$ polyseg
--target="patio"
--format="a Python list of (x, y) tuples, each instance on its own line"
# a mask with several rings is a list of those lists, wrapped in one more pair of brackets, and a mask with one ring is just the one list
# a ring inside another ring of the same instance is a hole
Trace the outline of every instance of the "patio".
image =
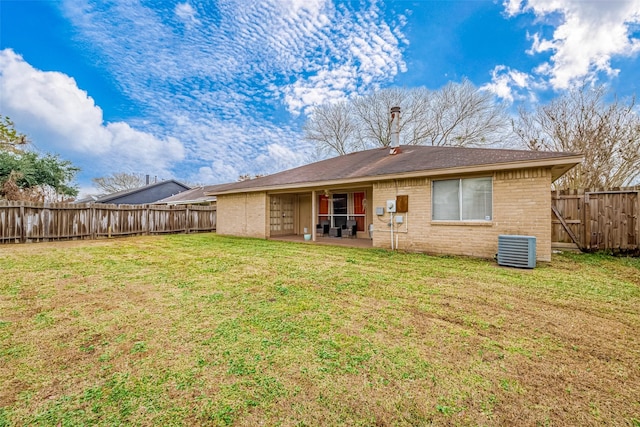
[(360, 248), (372, 248), (372, 239), (336, 237), (322, 237), (318, 236), (315, 241), (305, 241), (303, 235), (289, 235), (287, 236), (270, 237), (268, 240), (293, 242), (313, 244), (353, 247)]

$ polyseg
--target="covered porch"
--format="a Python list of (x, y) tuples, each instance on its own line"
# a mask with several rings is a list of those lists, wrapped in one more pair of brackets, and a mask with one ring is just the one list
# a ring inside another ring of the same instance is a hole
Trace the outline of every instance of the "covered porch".
[(372, 215), (367, 206), (367, 201), (372, 199), (372, 187), (358, 187), (346, 188), (335, 188), (312, 189), (303, 192), (289, 193), (281, 192), (268, 194), (268, 212), (267, 237), (271, 239), (283, 239), (291, 236), (298, 237), (300, 241), (304, 241), (304, 234), (310, 235), (310, 241), (319, 242), (326, 238), (329, 245), (341, 240), (364, 240), (370, 242), (369, 226), (372, 222)]

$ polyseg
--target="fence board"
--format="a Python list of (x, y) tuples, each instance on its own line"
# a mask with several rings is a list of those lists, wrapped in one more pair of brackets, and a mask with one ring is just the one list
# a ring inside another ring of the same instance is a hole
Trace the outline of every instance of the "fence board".
[(2, 243), (19, 242), (22, 240), (22, 219), (21, 210), (23, 210), (19, 204), (10, 203), (4, 209), (0, 210), (0, 235)]
[(578, 246), (586, 250), (606, 250), (629, 253), (640, 253), (640, 187), (632, 187), (624, 189), (567, 191), (561, 192), (552, 191), (552, 206), (560, 215), (564, 222), (560, 218), (552, 220), (552, 243), (571, 243), (571, 231), (577, 241)]
[(216, 208), (210, 206), (125, 205), (79, 204), (41, 203), (0, 201), (0, 243), (38, 242), (43, 241), (77, 239), (92, 239), (116, 236), (168, 233), (181, 233), (193, 231), (212, 231), (216, 229)]
[(568, 229), (563, 226), (561, 219), (552, 214), (552, 241), (563, 243), (574, 243), (573, 235), (578, 242), (584, 242), (584, 227), (582, 226), (584, 222), (584, 193), (580, 194), (577, 192), (568, 192), (562, 193), (553, 191), (552, 196), (552, 204), (563, 219)]
[(189, 211), (190, 220), (189, 225), (189, 231), (203, 231), (208, 229), (212, 224), (216, 224), (217, 216), (217, 211), (214, 209), (207, 209), (207, 206), (190, 206)]

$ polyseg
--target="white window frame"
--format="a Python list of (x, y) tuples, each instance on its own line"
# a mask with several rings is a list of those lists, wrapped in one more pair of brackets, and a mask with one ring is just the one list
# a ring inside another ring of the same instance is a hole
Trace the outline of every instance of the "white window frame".
[[(483, 176), (479, 177), (461, 178), (435, 180), (432, 181), (431, 190), (432, 190), (431, 197), (431, 220), (437, 222), (465, 222), (488, 223), (493, 222), (493, 178), (490, 176)], [(464, 208), (463, 203), (464, 198), (463, 191), (464, 188), (463, 181), (468, 180), (479, 180), (477, 179), (489, 180), (491, 185), (490, 186), (491, 191), (490, 200), (491, 204), (490, 209), (490, 215), (485, 215), (485, 219), (463, 219)], [(435, 186), (437, 182), (443, 182), (446, 181), (451, 181), (449, 182), (458, 181), (458, 218), (439, 219), (435, 218), (435, 205), (436, 197), (435, 193), (436, 191)]]
[[(330, 211), (326, 214), (318, 214), (319, 221), (328, 220), (331, 227), (335, 227), (335, 218), (340, 217), (346, 217), (346, 220), (354, 220), (358, 217), (366, 218), (366, 213), (360, 214), (355, 214), (354, 199), (354, 193), (362, 193), (366, 196), (366, 190), (346, 191), (340, 192), (336, 191), (336, 193), (330, 196), (328, 206)], [(333, 196), (336, 194), (347, 194), (347, 214), (334, 214)], [(318, 204), (320, 199), (320, 195), (318, 195), (317, 200)], [(358, 231), (364, 231), (363, 229)], [(365, 220), (363, 223), (367, 221)]]

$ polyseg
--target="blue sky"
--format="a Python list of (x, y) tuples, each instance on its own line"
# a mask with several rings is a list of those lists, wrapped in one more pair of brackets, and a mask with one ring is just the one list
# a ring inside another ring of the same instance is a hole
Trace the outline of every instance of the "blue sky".
[(92, 193), (91, 178), (121, 171), (207, 184), (235, 181), (240, 174), (272, 173), (311, 161), (314, 150), (302, 137), (302, 124), (315, 105), (352, 98), (378, 88), (424, 86), (432, 90), (467, 77), (475, 86), (494, 93), (497, 100), (512, 106), (546, 101), (579, 81), (606, 83), (622, 98), (640, 92), (640, 0), (615, 1), (523, 0), (426, 0), (404, 1), (256, 0), (156, 1), (123, 0), (101, 1), (75, 0), (44, 1), (0, 0), (0, 114), (11, 117), (19, 130), (29, 135), (38, 150), (60, 154), (83, 169), (77, 180), (83, 194)]

